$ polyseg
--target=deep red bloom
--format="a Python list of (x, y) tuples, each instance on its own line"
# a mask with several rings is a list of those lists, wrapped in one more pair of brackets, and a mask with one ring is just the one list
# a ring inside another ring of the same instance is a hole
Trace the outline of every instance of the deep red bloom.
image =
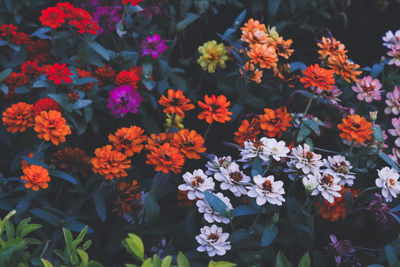
[(125, 70), (123, 70), (117, 75), (115, 83), (118, 85), (129, 85), (133, 87), (136, 87), (137, 84), (140, 80), (140, 75), (139, 77), (133, 68), (132, 67), (129, 71)]
[(37, 62), (46, 62), (50, 57), (51, 56), (49, 52), (49, 45), (47, 41), (40, 39), (36, 40), (38, 41), (30, 40), (27, 47), (29, 54), (29, 59), (34, 61)]
[(97, 33), (100, 29), (100, 28), (97, 23), (97, 22), (89, 20), (85, 20), (80, 23), (81, 24), (76, 25), (78, 29), (78, 33), (81, 34), (88, 33), (93, 34), (97, 34)]
[(143, 0), (122, 0), (122, 4), (126, 5), (130, 3), (134, 6), (136, 6)]
[(28, 61), (25, 62), (21, 64), (21, 72), (25, 74), (32, 74), (34, 78), (35, 77), (39, 76), (42, 72), (43, 74), (42, 68), (38, 66), (37, 62), (28, 60)]
[(66, 16), (68, 19), (69, 15), (74, 7), (73, 5), (67, 2), (63, 2), (65, 3), (57, 3), (56, 7), (62, 11)]
[(53, 29), (55, 29), (59, 27), (61, 27), (62, 23), (65, 23), (65, 14), (63, 11), (56, 7), (50, 7), (43, 10), (42, 11), (42, 16), (38, 19), (41, 21), (43, 26), (47, 26)]
[(0, 35), (4, 37), (5, 36), (12, 36), (16, 34), (17, 32), (18, 27), (12, 24), (4, 24), (0, 26), (0, 30), (1, 34)]
[(23, 73), (12, 72), (3, 82), (7, 85), (10, 90), (14, 90), (16, 88), (26, 84), (29, 82), (29, 79), (27, 75)]
[(28, 44), (30, 39), (30, 36), (26, 34), (21, 32), (17, 32), (11, 39), (10, 42), (17, 45), (26, 44)]
[(62, 80), (66, 83), (68, 84), (72, 81), (71, 77), (68, 76), (74, 74), (67, 68), (65, 63), (61, 64), (57, 63), (52, 66), (46, 71), (46, 75), (47, 75), (49, 80), (53, 80), (55, 84), (61, 84)]
[(68, 16), (69, 20), (70, 19), (68, 23), (71, 25), (74, 25), (78, 27), (83, 21), (92, 21), (92, 17), (90, 13), (80, 8), (73, 8)]
[(34, 114), (34, 116), (36, 116), (40, 115), (42, 111), (56, 110), (60, 112), (62, 112), (62, 109), (60, 105), (54, 100), (50, 98), (46, 97), (47, 98), (40, 99), (36, 102), (33, 108)]

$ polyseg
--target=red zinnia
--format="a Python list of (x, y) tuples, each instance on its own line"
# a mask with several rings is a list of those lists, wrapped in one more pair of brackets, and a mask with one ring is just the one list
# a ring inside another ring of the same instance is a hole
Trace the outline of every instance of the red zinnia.
[(50, 98), (46, 97), (47, 98), (40, 99), (36, 102), (33, 108), (34, 112), (34, 116), (36, 116), (40, 115), (42, 111), (56, 110), (60, 112), (62, 112), (62, 108), (61, 107), (57, 102)]
[(64, 63), (60, 65), (59, 63), (55, 63), (55, 64), (46, 70), (46, 76), (47, 74), (49, 80), (53, 80), (55, 84), (61, 84), (62, 79), (65, 83), (69, 84), (72, 80), (71, 77), (68, 76), (74, 74), (67, 68), (65, 63)]
[(320, 65), (316, 64), (308, 67), (304, 70), (303, 71), (304, 77), (300, 78), (300, 82), (304, 83), (304, 87), (310, 87), (312, 86), (320, 88), (322, 90), (328, 91), (332, 90), (332, 85), (335, 84), (334, 75), (333, 71), (319, 67), (319, 66)]
[(27, 75), (23, 73), (20, 73), (12, 72), (3, 82), (7, 85), (10, 90), (14, 90), (16, 88), (24, 85), (28, 83), (29, 81), (29, 79)]
[(97, 34), (97, 33), (100, 29), (100, 28), (97, 23), (98, 22), (87, 20), (83, 21), (80, 24), (76, 25), (78, 29), (78, 33), (81, 34), (88, 33), (93, 34)]
[(27, 61), (21, 64), (21, 72), (25, 74), (32, 74), (34, 78), (35, 77), (39, 76), (42, 72), (41, 66), (40, 68), (37, 63), (36, 61)]
[(68, 19), (68, 17), (74, 7), (73, 5), (67, 2), (63, 2), (65, 3), (59, 3), (55, 6), (59, 9), (65, 14)]
[(27, 47), (29, 54), (29, 59), (34, 61), (37, 62), (46, 62), (50, 57), (49, 49), (49, 45), (47, 41), (40, 39), (36, 41), (30, 40), (28, 45)]
[(18, 27), (12, 24), (4, 24), (0, 26), (0, 30), (1, 34), (0, 35), (4, 37), (5, 36), (12, 36), (16, 34), (17, 32)]
[(26, 34), (21, 32), (18, 32), (14, 35), (13, 35), (10, 41), (12, 43), (18, 45), (24, 44), (28, 44), (30, 40), (30, 36)]
[(122, 4), (126, 5), (130, 3), (134, 6), (136, 6), (143, 0), (122, 0)]
[(50, 7), (43, 10), (42, 11), (42, 15), (39, 19), (42, 23), (43, 26), (47, 26), (53, 29), (55, 29), (59, 27), (61, 27), (62, 23), (65, 23), (65, 15), (63, 11), (56, 7)]
[(92, 17), (90, 13), (80, 8), (73, 8), (68, 16), (68, 18), (71, 20), (68, 22), (70, 25), (74, 25), (78, 27), (83, 21), (91, 21), (92, 19)]
[(125, 70), (123, 70), (117, 75), (115, 83), (118, 85), (129, 85), (133, 87), (136, 87), (137, 84), (140, 80), (140, 75), (139, 77), (133, 68), (132, 67), (129, 71)]

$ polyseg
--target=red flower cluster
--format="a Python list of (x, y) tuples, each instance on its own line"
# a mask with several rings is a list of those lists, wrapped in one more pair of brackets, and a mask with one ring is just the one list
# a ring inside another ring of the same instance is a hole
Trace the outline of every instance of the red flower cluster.
[(75, 7), (71, 4), (67, 2), (63, 3), (58, 3), (56, 7), (50, 7), (42, 10), (42, 14), (39, 19), (42, 23), (43, 26), (47, 26), (53, 29), (59, 28), (67, 21), (69, 25), (73, 25), (77, 27), (80, 34), (88, 33), (92, 34), (96, 34), (100, 29), (97, 23), (93, 19), (90, 13), (80, 8)]
[(33, 109), (34, 113), (34, 117), (35, 117), (41, 114), (42, 111), (56, 110), (60, 112), (62, 112), (62, 108), (61, 107), (57, 102), (50, 98), (46, 97), (47, 98), (40, 99), (34, 104)]
[(18, 27), (12, 24), (4, 24), (0, 26), (0, 40), (5, 37), (10, 43), (17, 45), (28, 44), (30, 40), (30, 36), (24, 33), (20, 32), (17, 31)]
[(47, 74), (49, 80), (53, 80), (55, 84), (61, 84), (62, 80), (66, 83), (68, 84), (72, 82), (72, 80), (70, 76), (68, 75), (73, 75), (73, 73), (67, 68), (65, 63), (64, 63), (60, 65), (59, 63), (56, 63), (50, 67), (46, 69), (46, 76)]
[(143, 0), (122, 0), (122, 4), (126, 5), (130, 3), (131, 4), (134, 6), (136, 6)]

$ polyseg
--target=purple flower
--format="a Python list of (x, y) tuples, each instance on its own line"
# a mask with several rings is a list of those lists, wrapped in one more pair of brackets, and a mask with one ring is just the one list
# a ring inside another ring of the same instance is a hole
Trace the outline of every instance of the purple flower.
[[(381, 228), (382, 231), (386, 231), (391, 230), (395, 227), (396, 223), (395, 221), (390, 214), (389, 215), (391, 209), (388, 204), (383, 202), (382, 195), (378, 193), (375, 193), (376, 198), (377, 199), (370, 202), (368, 207), (366, 208), (367, 210), (375, 215), (375, 218)], [(396, 215), (400, 215), (398, 213), (394, 212)]]
[(355, 250), (349, 240), (340, 240), (338, 241), (335, 235), (331, 234), (330, 236), (331, 242), (329, 245), (328, 249), (330, 253), (334, 256), (336, 265), (338, 266), (342, 264), (346, 266), (361, 266), (359, 262), (358, 264), (356, 257), (352, 254), (357, 251)]
[(142, 56), (150, 55), (154, 58), (158, 58), (159, 54), (163, 53), (168, 47), (165, 44), (165, 40), (161, 40), (160, 36), (158, 34), (154, 34), (152, 37), (148, 36), (145, 41), (142, 42), (141, 47)]
[(107, 101), (107, 106), (112, 114), (117, 117), (123, 117), (129, 112), (134, 114), (138, 113), (138, 109), (141, 103), (142, 98), (138, 92), (135, 88), (128, 85), (124, 85), (114, 88), (109, 94), (110, 96)]
[(121, 20), (121, 16), (120, 12), (122, 9), (122, 7), (117, 5), (115, 6), (103, 6), (97, 7), (96, 11), (93, 13), (93, 17), (95, 21), (99, 24), (100, 28), (99, 34), (109, 33), (110, 31), (115, 30), (115, 24)]

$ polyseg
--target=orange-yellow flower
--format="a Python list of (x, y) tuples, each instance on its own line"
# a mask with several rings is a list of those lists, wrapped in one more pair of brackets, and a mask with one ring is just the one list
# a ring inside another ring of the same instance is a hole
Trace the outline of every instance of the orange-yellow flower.
[(329, 70), (319, 67), (319, 65), (317, 64), (307, 67), (303, 72), (304, 76), (300, 78), (300, 82), (304, 83), (304, 87), (309, 87), (314, 86), (319, 88), (322, 90), (328, 91), (332, 90), (332, 86), (335, 82), (333, 75), (334, 74), (332, 70)]
[(214, 95), (213, 94), (210, 98), (208, 95), (205, 95), (204, 100), (204, 102), (198, 101), (198, 104), (203, 110), (198, 116), (199, 119), (205, 119), (207, 123), (211, 124), (214, 120), (222, 123), (232, 120), (229, 116), (233, 113), (229, 111), (230, 101), (227, 101), (227, 98), (223, 95), (219, 95), (218, 97)]
[[(21, 160), (21, 169), (23, 170), (28, 167), (30, 166), (30, 164), (24, 160)], [(33, 158), (34, 155), (33, 152), (30, 152), (29, 154), (24, 157), (30, 158)]]
[(27, 127), (33, 127), (33, 105), (22, 102), (19, 102), (6, 109), (3, 113), (2, 121), (4, 125), (7, 125), (7, 131), (14, 133), (18, 132), (22, 132), (26, 131)]
[(351, 62), (347, 59), (347, 56), (343, 56), (339, 55), (335, 57), (332, 56), (328, 58), (328, 67), (331, 68), (334, 73), (340, 76), (349, 83), (351, 83), (351, 79), (353, 81), (357, 81), (357, 76), (358, 76), (363, 72), (361, 71), (357, 71), (360, 67), (359, 65)]
[(249, 44), (260, 43), (265, 43), (268, 41), (268, 37), (265, 25), (260, 23), (258, 20), (250, 19), (249, 20), (246, 24), (245, 22), (244, 26), (240, 28), (242, 31), (241, 40)]
[[(257, 68), (250, 62), (246, 62), (246, 63), (243, 67), (244, 71), (245, 71), (248, 78), (249, 79), (254, 82), (260, 84), (262, 81), (263, 72)], [(243, 76), (243, 72), (241, 68), (239, 68), (239, 71), (242, 76)]]
[(190, 103), (190, 100), (184, 96), (182, 91), (181, 90), (177, 90), (175, 91), (171, 89), (169, 89), (167, 93), (168, 97), (166, 97), (162, 95), (159, 101), (159, 104), (165, 106), (166, 108), (162, 111), (165, 113), (174, 113), (178, 115), (179, 117), (184, 118), (185, 116), (184, 111), (186, 111), (194, 109), (194, 105)]
[(275, 110), (267, 108), (264, 109), (264, 114), (259, 115), (261, 129), (265, 131), (265, 134), (269, 137), (276, 137), (280, 138), (282, 136), (283, 132), (287, 131), (287, 128), (292, 126), (291, 122), (292, 118), (287, 111), (286, 107), (281, 107)]
[(21, 179), (26, 181), (25, 183), (25, 187), (29, 189), (30, 188), (32, 188), (32, 190), (37, 191), (41, 188), (44, 189), (48, 188), (48, 182), (52, 179), (49, 177), (49, 173), (48, 170), (41, 166), (35, 165), (31, 165), (23, 169), (24, 176), (21, 176)]
[(190, 159), (200, 159), (200, 157), (199, 153), (205, 152), (207, 148), (203, 147), (205, 141), (204, 140), (202, 136), (195, 131), (193, 130), (190, 131), (186, 129), (185, 129), (178, 131), (174, 136), (173, 140), (174, 144), (180, 151), (186, 157)]
[(235, 135), (234, 139), (238, 144), (243, 145), (245, 141), (249, 140), (254, 141), (261, 132), (260, 123), (259, 124), (259, 120), (256, 116), (256, 118), (252, 118), (250, 123), (247, 119), (243, 120), (237, 131), (233, 134)]
[(93, 172), (97, 173), (104, 176), (106, 180), (111, 180), (117, 178), (125, 177), (129, 174), (125, 171), (131, 167), (131, 162), (127, 157), (127, 156), (113, 149), (111, 145), (107, 145), (102, 147), (95, 150), (95, 157), (91, 159), (92, 168)]
[(318, 52), (321, 56), (322, 60), (326, 59), (331, 56), (335, 57), (339, 55), (345, 56), (347, 54), (347, 50), (345, 49), (345, 45), (338, 41), (333, 37), (332, 38), (322, 37), (322, 38), (321, 42), (317, 44), (320, 49)]
[(110, 142), (114, 147), (118, 151), (124, 153), (126, 156), (131, 157), (136, 153), (140, 153), (144, 147), (144, 143), (148, 138), (144, 135), (143, 136), (144, 130), (136, 126), (132, 126), (129, 128), (124, 127), (117, 130), (114, 134), (110, 134), (108, 138)]
[(150, 150), (152, 150), (154, 146), (155, 147), (159, 147), (166, 143), (168, 143), (172, 140), (175, 133), (171, 132), (167, 133), (151, 134), (147, 139), (147, 144), (145, 145), (145, 149)]
[(250, 46), (250, 50), (246, 53), (250, 58), (252, 63), (257, 64), (258, 64), (260, 68), (269, 69), (275, 67), (278, 60), (278, 57), (275, 50), (274, 46), (265, 44), (259, 44), (257, 43)]
[(357, 142), (362, 143), (366, 141), (371, 139), (371, 134), (373, 133), (372, 129), (371, 131), (372, 123), (367, 121), (365, 118), (358, 115), (348, 115), (348, 117), (342, 119), (342, 123), (337, 126), (340, 131), (341, 129), (340, 137), (346, 139), (350, 141), (356, 140)]
[(58, 145), (66, 141), (65, 136), (71, 134), (70, 127), (66, 124), (66, 120), (62, 116), (61, 112), (54, 110), (48, 111), (42, 111), (41, 114), (35, 117), (35, 122), (34, 129), (38, 134), (38, 138), (43, 139), (47, 141), (51, 141), (54, 145)]
[(168, 143), (166, 143), (158, 147), (154, 146), (148, 155), (147, 153), (147, 159), (146, 163), (150, 165), (155, 165), (155, 171), (160, 171), (165, 173), (169, 173), (171, 171), (177, 173), (181, 172), (181, 169), (184, 164), (185, 160), (184, 155), (180, 153), (180, 150)]
[(282, 57), (286, 59), (287, 59), (291, 56), (294, 51), (294, 49), (290, 49), (290, 47), (293, 41), (291, 39), (285, 40), (284, 41), (283, 37), (279, 37), (276, 41), (272, 43), (275, 48), (277, 54)]

